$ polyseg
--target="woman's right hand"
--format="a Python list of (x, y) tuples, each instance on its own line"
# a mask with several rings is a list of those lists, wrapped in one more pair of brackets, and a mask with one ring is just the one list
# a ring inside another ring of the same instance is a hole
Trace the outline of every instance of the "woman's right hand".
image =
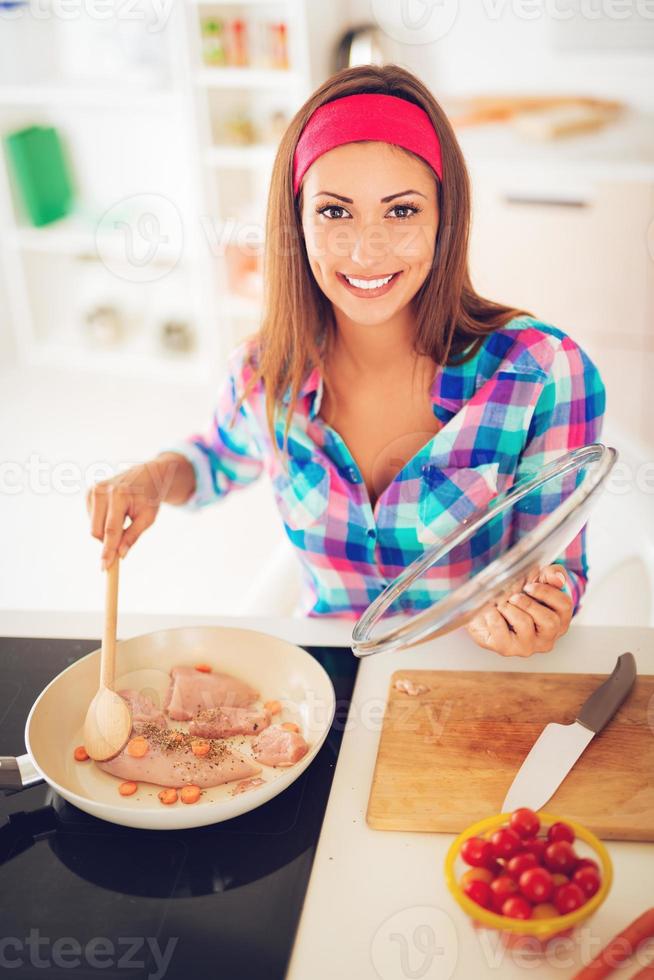
[[(101, 556), (101, 566), (103, 570), (109, 567), (118, 553), (122, 558), (144, 531), (154, 523), (162, 501), (161, 465), (156, 459), (146, 463), (134, 466), (115, 477), (96, 483), (87, 492), (86, 503), (91, 522), (91, 535), (104, 543)], [(131, 523), (124, 528), (125, 517), (130, 517)]]

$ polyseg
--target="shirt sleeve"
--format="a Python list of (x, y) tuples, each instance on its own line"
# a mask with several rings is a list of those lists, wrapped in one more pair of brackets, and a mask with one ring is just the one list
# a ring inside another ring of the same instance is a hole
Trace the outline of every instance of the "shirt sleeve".
[[(524, 448), (520, 455), (515, 481), (535, 476), (548, 464), (564, 453), (600, 441), (606, 402), (605, 386), (598, 370), (586, 353), (567, 335), (561, 341), (554, 355), (551, 368), (535, 407)], [(574, 602), (573, 615), (577, 612), (587, 584), (588, 566), (586, 543), (586, 524), (554, 563), (563, 565), (570, 583), (564, 588)], [(526, 515), (517, 519), (528, 520)]]
[(216, 407), (207, 430), (203, 433), (192, 434), (159, 449), (159, 453), (171, 452), (180, 454), (192, 464), (196, 483), (194, 492), (180, 507), (192, 512), (224, 498), (230, 491), (242, 488), (254, 482), (264, 470), (264, 459), (255, 416), (246, 398), (232, 423), (234, 409), (244, 386), (244, 365), (248, 342), (244, 341), (228, 357), (227, 375), (219, 391)]

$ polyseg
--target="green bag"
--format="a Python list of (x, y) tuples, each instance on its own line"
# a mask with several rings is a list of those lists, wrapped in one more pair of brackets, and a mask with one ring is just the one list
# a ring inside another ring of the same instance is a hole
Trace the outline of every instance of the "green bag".
[(33, 226), (45, 225), (70, 213), (74, 200), (74, 193), (70, 171), (58, 133), (53, 127), (32, 126), (9, 134), (4, 137), (9, 162), (18, 192)]

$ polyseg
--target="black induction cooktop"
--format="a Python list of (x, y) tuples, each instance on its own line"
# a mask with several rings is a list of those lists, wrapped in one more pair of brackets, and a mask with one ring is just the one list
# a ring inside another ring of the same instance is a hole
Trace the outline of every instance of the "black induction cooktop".
[[(336, 692), (336, 715), (329, 734), (314, 761), (290, 787), (261, 807), (225, 822), (192, 830), (150, 831), (122, 827), (88, 815), (66, 801), (44, 783), (0, 799), (0, 970), (24, 978), (65, 977), (163, 980), (213, 978), (224, 980), (276, 980), (286, 973), (337, 760), (358, 663), (348, 648), (304, 647), (330, 675)], [(31, 706), (48, 682), (69, 664), (101, 646), (99, 640), (0, 638), (0, 755), (23, 755), (25, 723)]]

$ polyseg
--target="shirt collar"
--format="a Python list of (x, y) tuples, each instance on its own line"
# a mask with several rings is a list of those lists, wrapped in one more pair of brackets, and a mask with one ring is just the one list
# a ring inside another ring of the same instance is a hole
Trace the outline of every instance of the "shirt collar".
[[(300, 389), (298, 393), (298, 398), (303, 398), (315, 394), (309, 407), (309, 416), (312, 420), (319, 410), (322, 398), (323, 390), (323, 379), (319, 367), (315, 366), (310, 372)], [(289, 404), (291, 395), (291, 386), (289, 385), (282, 399), (284, 404)]]

